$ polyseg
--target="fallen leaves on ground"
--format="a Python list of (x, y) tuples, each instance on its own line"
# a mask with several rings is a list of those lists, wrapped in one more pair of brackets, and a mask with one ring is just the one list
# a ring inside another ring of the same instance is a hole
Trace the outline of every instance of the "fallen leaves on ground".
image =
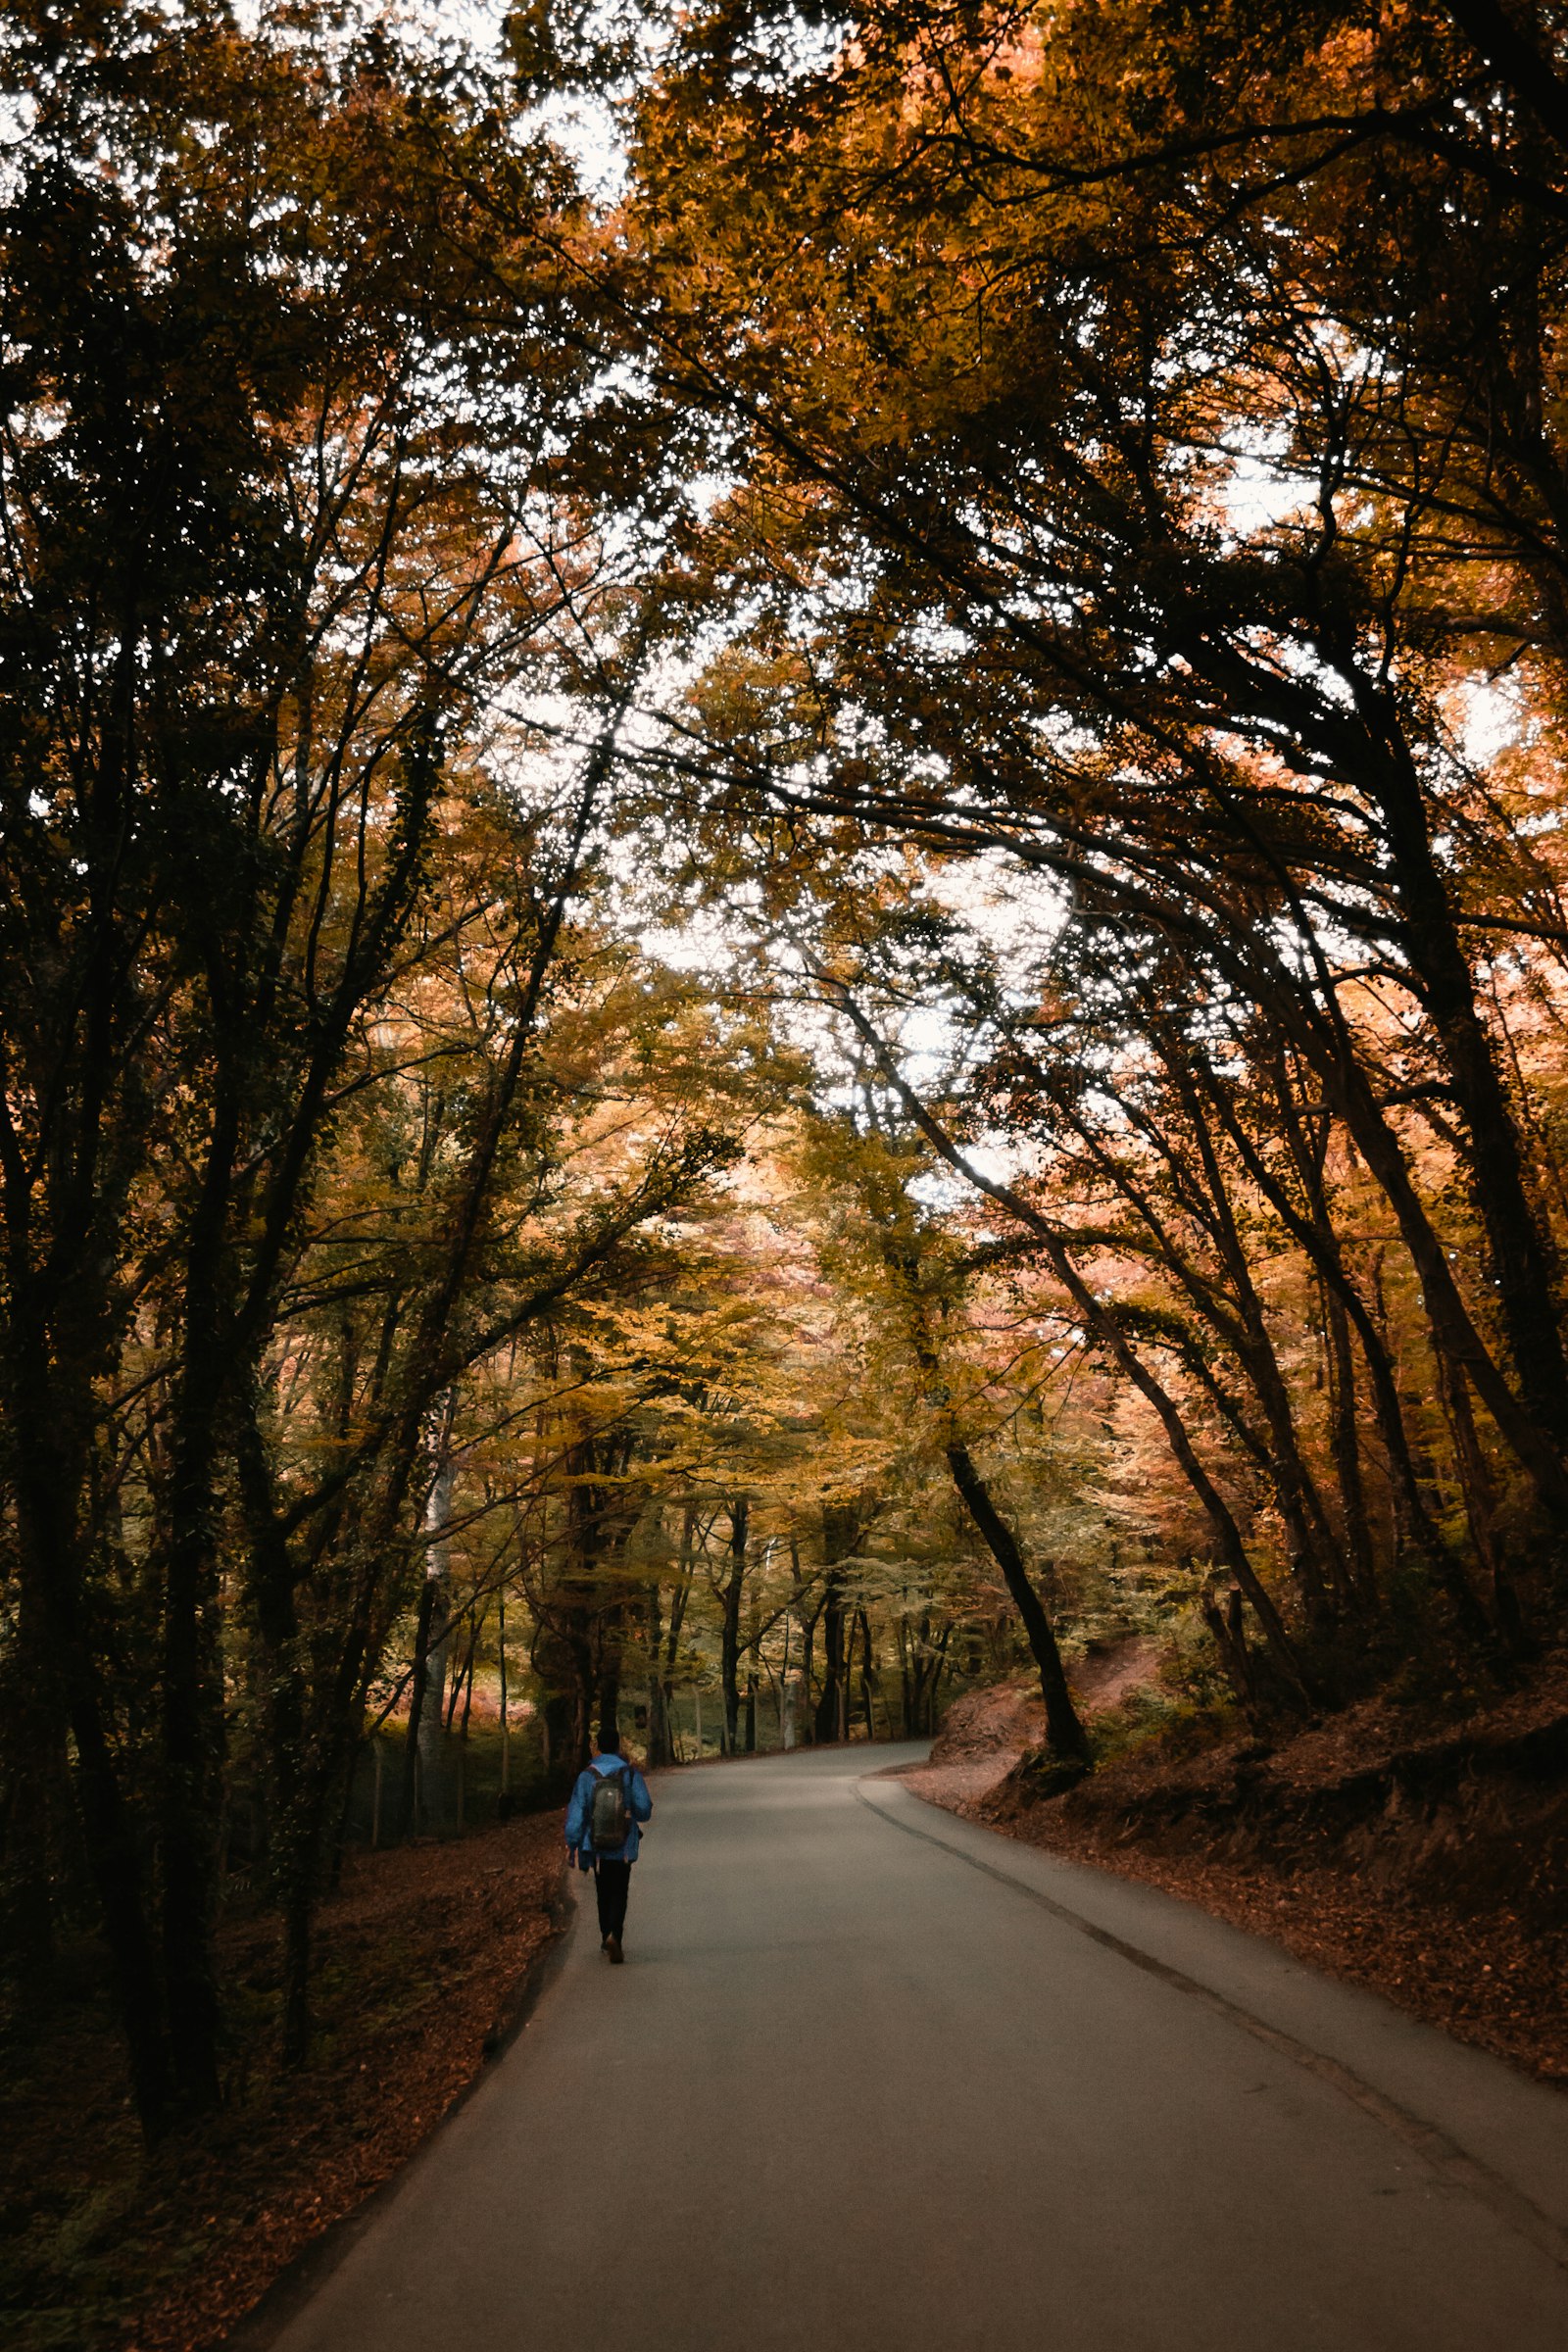
[(1328, 1869), (1300, 1869), (1285, 1874), (1267, 1867), (1152, 1852), (1027, 1815), (997, 1827), (1062, 1856), (1158, 1886), (1235, 1925), (1268, 1936), (1320, 1969), (1377, 1990), (1415, 2015), (1522, 2067), (1544, 2081), (1568, 2086), (1568, 1933), (1531, 1932), (1509, 1913), (1466, 1918), (1435, 1905), (1390, 1899), (1385, 1890)]
[(399, 2168), (480, 2071), (486, 2048), (514, 2016), (531, 1966), (550, 1937), (564, 1882), (560, 1816), (551, 1812), (452, 1840), (347, 1858), (341, 1888), (323, 1904), (318, 1925), (315, 2045), (309, 2068), (290, 2074), (277, 2065), (278, 1928), (270, 1917), (231, 1922), (220, 1937), (226, 2007), (235, 2027), (232, 2073), (226, 2109), (199, 2132), (143, 2158), (131, 2118), (120, 2049), (98, 1986), (89, 1984), (29, 2049), (16, 2051), (0, 2110), (7, 2222), (0, 2247), (0, 2329), (17, 2352), (201, 2352), (220, 2339), (294, 2256)]

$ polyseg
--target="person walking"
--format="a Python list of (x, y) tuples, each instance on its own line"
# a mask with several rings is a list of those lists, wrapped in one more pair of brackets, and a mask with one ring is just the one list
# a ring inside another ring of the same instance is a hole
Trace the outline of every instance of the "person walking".
[(569, 1857), (580, 1869), (594, 1871), (602, 1947), (613, 1965), (623, 1963), (622, 1942), (631, 1870), (640, 1847), (640, 1826), (652, 1819), (652, 1800), (642, 1774), (623, 1757), (618, 1730), (608, 1723), (599, 1732), (597, 1754), (576, 1780), (566, 1813), (565, 1838)]

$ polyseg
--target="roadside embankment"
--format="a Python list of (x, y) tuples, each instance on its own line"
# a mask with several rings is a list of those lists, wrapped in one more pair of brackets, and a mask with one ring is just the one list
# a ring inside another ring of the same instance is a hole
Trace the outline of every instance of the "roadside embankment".
[[(1021, 1759), (1042, 1746), (1046, 1732), (1045, 1707), (1036, 1682), (1022, 1678), (966, 1691), (948, 1709), (925, 1764), (903, 1775), (910, 1787), (928, 1800), (975, 1818)], [(1159, 1645), (1149, 1637), (1131, 1636), (1096, 1643), (1070, 1667), (1070, 1681), (1079, 1709), (1089, 1716), (1106, 1716), (1157, 1673)]]
[(992, 1749), (966, 1767), (941, 1761), (906, 1776), (916, 1792), (1019, 1838), (1160, 1886), (1279, 1942), (1322, 1969), (1367, 1984), (1421, 2016), (1551, 2081), (1568, 2084), (1568, 1669), (1556, 1663), (1526, 1690), (1464, 1714), (1368, 1701), (1271, 1745), (1241, 1736), (1181, 1758), (1152, 1742), (1108, 1764), (1064, 1793), (1044, 1792), (1037, 1746)]
[(293, 2257), (399, 2168), (471, 2082), (516, 2013), (532, 1969), (553, 1935), (563, 1888), (561, 1815), (551, 1811), (459, 1838), (347, 1857), (341, 1886), (321, 1907), (318, 1939), (315, 2044), (308, 2068), (283, 2071), (277, 2054), (278, 1927), (270, 1915), (229, 1919), (219, 1947), (230, 2042), (226, 2106), (208, 2124), (145, 2156), (131, 2115), (121, 2050), (99, 1983), (86, 1977), (28, 2040), (8, 2034), (0, 2108), (0, 2335), (17, 2352), (195, 2352), (218, 2342)]

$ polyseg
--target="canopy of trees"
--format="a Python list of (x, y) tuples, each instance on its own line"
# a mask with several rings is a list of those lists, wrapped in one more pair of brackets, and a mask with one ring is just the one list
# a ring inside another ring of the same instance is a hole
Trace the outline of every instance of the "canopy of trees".
[(1063, 1772), (1095, 1760), (1070, 1686), (1085, 1642), (1154, 1631), (1170, 1662), (1148, 1710), (1305, 1718), (1381, 1686), (1505, 1683), (1561, 1637), (1568, 1592), (1568, 1056), (1562, 760), (1568, 656), (1568, 23), (1557, 7), (1083, 0), (812, 16), (758, 4), (564, 23), (520, 9), (493, 44), (368, 9), (18, 2), (0, 28), (0, 1903), (22, 2011), (46, 2000), (61, 1938), (101, 1936), (148, 2136), (223, 2099), (230, 2043), (213, 1953), (224, 1904), (268, 1902), (284, 1922), (283, 2048), (309, 2051), (313, 1914), (347, 1836), (388, 1839), (557, 1790), (614, 1708), (652, 1758), (928, 1730), (956, 1683), (1028, 1666)]

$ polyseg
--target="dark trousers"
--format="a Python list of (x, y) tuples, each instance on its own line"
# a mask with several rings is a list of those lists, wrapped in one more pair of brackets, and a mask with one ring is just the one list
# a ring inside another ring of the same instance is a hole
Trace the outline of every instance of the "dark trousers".
[(598, 1915), (602, 1939), (611, 1935), (621, 1936), (624, 1926), (632, 1862), (616, 1859), (598, 1859), (594, 1865)]

